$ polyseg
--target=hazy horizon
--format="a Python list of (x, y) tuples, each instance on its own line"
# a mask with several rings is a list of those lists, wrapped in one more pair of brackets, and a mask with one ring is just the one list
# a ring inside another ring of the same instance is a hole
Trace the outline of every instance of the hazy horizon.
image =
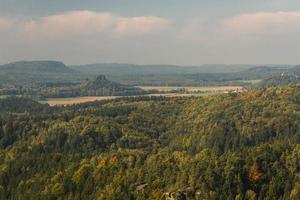
[(193, 64), (180, 64), (160, 63), (131, 63), (113, 62), (115, 61), (107, 62), (102, 62), (88, 63), (90, 62), (84, 63), (68, 63), (61, 60), (57, 60), (53, 59), (54, 60), (46, 59), (39, 59), (35, 60), (16, 60), (5, 62), (6, 63), (0, 62), (0, 65), (4, 65), (12, 63), (22, 62), (26, 62), (45, 61), (50, 61), (61, 62), (63, 63), (67, 66), (86, 65), (108, 64), (125, 65), (129, 65), (146, 66), (150, 65), (157, 66), (169, 66), (188, 67), (199, 67), (209, 65), (216, 65), (227, 66), (225, 65), (232, 66), (238, 66), (240, 65), (251, 66), (295, 66), (300, 65), (300, 64), (293, 64), (281, 63), (277, 64), (267, 63), (213, 63)]

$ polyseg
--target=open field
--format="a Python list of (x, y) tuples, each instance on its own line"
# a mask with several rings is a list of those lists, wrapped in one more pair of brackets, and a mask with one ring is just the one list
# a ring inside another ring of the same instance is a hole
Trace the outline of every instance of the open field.
[(200, 87), (186, 86), (188, 87), (181, 86), (175, 87), (177, 86), (137, 86), (140, 87), (142, 89), (147, 91), (152, 90), (156, 90), (161, 92), (165, 92), (177, 90), (183, 90), (187, 92), (205, 92), (212, 93), (217, 92), (219, 93), (233, 91), (238, 90), (242, 90), (243, 87), (241, 86), (216, 86)]
[(262, 79), (256, 79), (254, 80), (244, 80), (243, 82), (247, 83), (256, 84), (262, 81)]
[[(120, 96), (95, 96), (93, 97), (84, 97), (64, 98), (54, 98), (48, 99), (44, 101), (40, 101), (40, 103), (46, 103), (50, 105), (51, 106), (63, 106), (77, 104), (89, 102), (97, 101), (114, 99), (119, 98), (123, 98)], [(150, 96), (157, 97), (161, 96), (168, 97), (181, 97), (198, 96), (215, 95), (220, 93), (201, 93), (203, 94), (198, 93), (192, 94), (194, 93), (163, 93), (161, 94), (154, 94), (142, 95), (145, 96)]]
[[(119, 98), (123, 98), (120, 96), (94, 96), (92, 97), (83, 97), (65, 98), (54, 98), (48, 99), (44, 101), (40, 101), (40, 103), (46, 103), (50, 105), (51, 106), (61, 106), (77, 104), (89, 102), (97, 101), (114, 99)], [(146, 96), (159, 96), (172, 97), (187, 96), (191, 96), (194, 94), (189, 94), (171, 93), (166, 93), (164, 94), (155, 94), (143, 95)]]
[[(160, 96), (171, 97), (196, 96), (211, 95), (229, 92), (232, 91), (241, 91), (243, 87), (239, 86), (233, 86), (201, 87), (177, 87), (169, 86), (171, 87), (165, 86), (141, 86), (139, 87), (147, 91), (154, 90), (156, 90), (160, 92), (164, 92), (166, 93), (156, 94), (149, 94), (144, 96)], [(87, 97), (83, 97), (65, 98), (51, 98), (44, 101), (39, 101), (42, 103), (47, 103), (51, 106), (56, 106), (69, 105), (82, 103), (95, 101), (100, 100), (107, 100), (111, 99), (120, 98), (119, 96), (91, 96)], [(171, 91), (175, 91), (173, 90), (177, 90), (180, 92), (171, 93)]]
[(118, 96), (93, 96), (89, 97), (83, 97), (65, 98), (54, 98), (48, 99), (44, 101), (41, 101), (41, 103), (47, 103), (51, 106), (60, 105), (69, 105), (82, 103), (95, 101), (100, 100), (106, 100), (118, 98)]

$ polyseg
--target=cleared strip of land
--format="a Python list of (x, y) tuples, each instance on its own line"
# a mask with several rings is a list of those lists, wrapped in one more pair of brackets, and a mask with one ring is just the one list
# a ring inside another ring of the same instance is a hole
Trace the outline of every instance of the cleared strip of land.
[(148, 91), (151, 90), (155, 90), (163, 92), (165, 92), (177, 90), (183, 90), (189, 92), (227, 92), (232, 91), (241, 90), (244, 88), (241, 86), (215, 86), (203, 87), (185, 86), (146, 86), (137, 86), (144, 90)]
[[(63, 106), (77, 104), (89, 102), (97, 101), (114, 99), (119, 98), (121, 98), (121, 96), (94, 96), (90, 97), (83, 97), (65, 98), (50, 98), (44, 101), (40, 101), (40, 103), (46, 103), (50, 105), (51, 106)], [(187, 96), (191, 96), (194, 94), (189, 94), (171, 93), (165, 93), (163, 94), (155, 94), (141, 95), (144, 96), (159, 96), (172, 97)]]
[[(238, 86), (234, 86), (200, 87), (177, 87), (169, 86), (171, 87), (165, 86), (138, 86), (141, 88), (147, 91), (154, 90), (164, 93), (154, 94), (148, 94), (143, 96), (161, 96), (170, 97), (197, 96), (208, 95), (219, 94), (234, 91), (242, 91), (244, 87)], [(87, 96), (89, 97), (85, 97), (63, 98), (51, 98), (44, 101), (41, 101), (41, 103), (47, 103), (51, 106), (59, 106), (70, 105), (89, 102), (95, 101), (115, 99), (116, 98), (120, 98), (120, 96)], [(178, 91), (179, 92), (174, 92), (174, 91)]]
[(51, 106), (54, 106), (69, 105), (82, 103), (95, 101), (100, 100), (106, 100), (118, 98), (117, 96), (93, 96), (89, 97), (83, 97), (65, 98), (52, 98), (45, 100), (47, 101), (43, 101), (40, 103), (47, 103)]

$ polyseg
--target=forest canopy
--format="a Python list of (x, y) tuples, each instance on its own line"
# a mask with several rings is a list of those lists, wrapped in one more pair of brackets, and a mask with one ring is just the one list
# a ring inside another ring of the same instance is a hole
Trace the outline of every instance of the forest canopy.
[(178, 97), (174, 98), (156, 97), (136, 97), (94, 102), (64, 107), (50, 107), (27, 99), (9, 98), (0, 100), (0, 199), (7, 199), (160, 199), (167, 195), (190, 199), (300, 199), (300, 85), (290, 85), (290, 86), (256, 90), (250, 92), (201, 97)]

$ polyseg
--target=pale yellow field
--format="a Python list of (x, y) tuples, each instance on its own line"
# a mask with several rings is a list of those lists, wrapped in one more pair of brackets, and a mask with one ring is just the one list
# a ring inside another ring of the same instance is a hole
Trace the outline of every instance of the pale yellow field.
[(47, 103), (51, 106), (60, 105), (69, 105), (82, 103), (95, 101), (98, 100), (106, 100), (118, 98), (117, 96), (93, 96), (89, 97), (83, 97), (65, 98), (54, 98), (48, 99), (45, 101), (43, 101), (43, 103)]
[(188, 87), (190, 86), (185, 87), (161, 86), (138, 86), (141, 88), (147, 91), (152, 90), (154, 90), (166, 92), (174, 90), (184, 90), (188, 92), (224, 92), (238, 90), (240, 90), (244, 87), (240, 86), (220, 86), (202, 87), (192, 87), (194, 86)]
[[(121, 98), (120, 96), (96, 96), (92, 97), (83, 97), (65, 98), (51, 98), (44, 101), (40, 101), (40, 103), (46, 103), (50, 105), (51, 106), (63, 106), (77, 104), (89, 102), (104, 100), (108, 100), (112, 99)], [(143, 96), (154, 96), (152, 97), (159, 96), (171, 97), (188, 96), (193, 96), (193, 94), (172, 93), (171, 93), (166, 93), (162, 94), (148, 94)]]
[(168, 97), (178, 97), (191, 96), (195, 96), (191, 93), (192, 94), (180, 93), (166, 93), (162, 94), (153, 94), (143, 95), (146, 96), (150, 96), (157, 97), (161, 96)]
[[(231, 91), (242, 90), (242, 86), (228, 86), (206, 87), (175, 87), (149, 86), (141, 86), (139, 87), (145, 90), (155, 90), (159, 91), (166, 92), (166, 93), (160, 94), (149, 94), (144, 96), (163, 96), (168, 97), (191, 96), (206, 95), (224, 93)], [(47, 103), (51, 106), (56, 106), (56, 105), (60, 106), (76, 104), (95, 101), (98, 100), (108, 100), (117, 98), (121, 98), (118, 96), (93, 96), (89, 97), (85, 97), (63, 98), (54, 98), (48, 99), (45, 101), (41, 101), (41, 103)], [(169, 92), (173, 90), (179, 90), (181, 89), (185, 90), (183, 91), (185, 92), (172, 93), (168, 93)]]

